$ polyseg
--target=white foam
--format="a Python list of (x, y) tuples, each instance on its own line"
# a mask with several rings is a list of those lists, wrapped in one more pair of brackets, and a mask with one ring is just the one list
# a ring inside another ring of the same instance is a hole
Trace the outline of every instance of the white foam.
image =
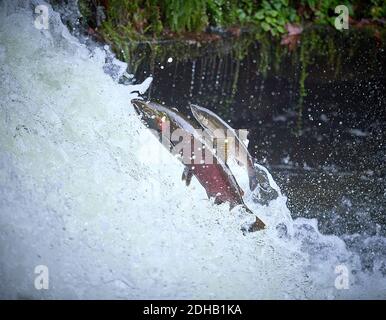
[(147, 91), (150, 86), (153, 79), (152, 77), (148, 77), (140, 84), (128, 85), (128, 92), (131, 93), (138, 92), (141, 94), (145, 93)]

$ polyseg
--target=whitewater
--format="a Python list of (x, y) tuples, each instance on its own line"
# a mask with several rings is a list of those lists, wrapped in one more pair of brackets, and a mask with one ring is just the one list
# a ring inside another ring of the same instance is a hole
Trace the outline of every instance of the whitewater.
[[(117, 79), (127, 70), (123, 63), (115, 61), (119, 76), (113, 77), (106, 72), (107, 48), (89, 48), (79, 42), (61, 22), (60, 15), (49, 6), (49, 26), (48, 30), (36, 28), (34, 8), (43, 1), (1, 1), (0, 7), (0, 298), (11, 299), (303, 299), (386, 298), (385, 256), (374, 251), (371, 270), (362, 267), (363, 256), (347, 248), (344, 241), (337, 236), (320, 234), (315, 219), (291, 219), (284, 194), (264, 208), (254, 203), (252, 210), (268, 224), (267, 230), (245, 234), (240, 231), (240, 227), (255, 220), (238, 207), (229, 212), (228, 204), (217, 205), (207, 199), (205, 191), (195, 178), (188, 188), (181, 179), (183, 165), (164, 148), (139, 120), (129, 101), (147, 90), (151, 79), (142, 84), (134, 83), (129, 86), (118, 83)], [(35, 268), (42, 265), (49, 269), (49, 289), (36, 290), (34, 283), (36, 277)], [(359, 248), (385, 247), (386, 241), (380, 236), (365, 237), (355, 234)], [(348, 288), (339, 287), (342, 265), (347, 270)]]

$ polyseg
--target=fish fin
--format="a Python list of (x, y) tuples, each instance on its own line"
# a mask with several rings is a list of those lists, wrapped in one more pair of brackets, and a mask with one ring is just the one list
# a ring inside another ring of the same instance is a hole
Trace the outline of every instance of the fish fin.
[[(259, 231), (265, 229), (265, 224), (262, 220), (257, 217), (256, 218), (255, 222), (251, 224), (248, 228), (248, 232), (252, 232)], [(245, 205), (243, 205), (243, 207), (247, 213), (251, 214), (255, 214)]]
[(253, 224), (252, 223), (249, 227), (248, 231), (251, 232), (259, 231), (265, 229), (266, 226), (264, 222), (257, 217), (256, 216), (256, 220)]
[[(224, 201), (220, 199), (220, 198), (216, 196), (214, 200), (214, 203), (217, 205), (219, 205), (223, 203)], [(210, 197), (210, 196), (208, 192), (207, 193), (209, 199)], [(230, 211), (232, 209), (232, 205), (231, 203), (231, 207)]]
[(237, 204), (233, 203), (234, 202), (229, 202), (229, 206), (230, 206), (229, 210), (231, 211)]
[(185, 167), (182, 174), (182, 181), (185, 181), (186, 182), (186, 186), (189, 186), (193, 175), (193, 170), (190, 169), (192, 168), (186, 167)]

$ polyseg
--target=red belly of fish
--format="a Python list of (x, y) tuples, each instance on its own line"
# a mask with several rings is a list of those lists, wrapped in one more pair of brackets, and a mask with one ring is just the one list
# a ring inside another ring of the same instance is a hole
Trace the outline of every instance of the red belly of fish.
[(215, 197), (217, 203), (229, 202), (234, 205), (242, 204), (242, 201), (235, 186), (231, 184), (228, 177), (219, 164), (197, 164), (195, 165), (191, 165), (191, 168), (194, 174), (200, 183), (206, 190), (209, 197)]

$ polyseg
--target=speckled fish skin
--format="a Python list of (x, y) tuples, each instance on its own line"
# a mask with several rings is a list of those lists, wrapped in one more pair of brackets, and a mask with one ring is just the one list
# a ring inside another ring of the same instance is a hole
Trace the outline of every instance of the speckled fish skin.
[[(186, 168), (187, 173), (196, 177), (200, 184), (204, 187), (209, 198), (214, 197), (216, 205), (225, 202), (229, 202), (231, 210), (234, 206), (241, 205), (250, 213), (254, 214), (245, 204), (242, 197), (244, 192), (239, 186), (227, 165), (217, 158), (210, 148), (204, 148), (204, 152), (211, 152), (213, 163), (208, 164), (202, 163), (196, 164), (192, 158), (193, 154), (189, 155), (190, 163), (183, 162)], [(171, 132), (177, 129), (181, 129), (191, 135), (191, 146), (198, 145), (205, 145), (205, 142), (199, 134), (191, 121), (173, 110), (153, 102), (146, 102), (135, 98), (132, 102), (137, 113), (142, 116), (142, 121), (151, 129), (156, 131), (160, 140), (162, 136), (162, 123), (169, 122)], [(255, 231), (263, 229), (265, 225), (260, 219), (256, 218), (256, 222), (251, 226), (250, 231)], [(183, 178), (189, 185), (189, 179), (184, 173)], [(169, 141), (171, 145), (175, 145), (175, 142)]]
[(254, 165), (254, 161), (245, 144), (240, 139), (233, 128), (229, 126), (226, 122), (213, 112), (203, 107), (193, 104), (190, 105), (192, 113), (195, 118), (211, 137), (215, 139), (215, 134), (216, 130), (222, 130), (227, 133), (227, 137), (236, 143), (236, 148), (230, 149), (234, 153), (229, 155), (235, 158), (242, 165), (246, 167), (248, 173), (250, 190), (253, 191), (259, 186), (259, 193), (260, 197), (258, 202), (262, 204), (267, 205), (272, 200), (278, 197), (278, 193), (270, 187), (269, 180), (265, 173)]

